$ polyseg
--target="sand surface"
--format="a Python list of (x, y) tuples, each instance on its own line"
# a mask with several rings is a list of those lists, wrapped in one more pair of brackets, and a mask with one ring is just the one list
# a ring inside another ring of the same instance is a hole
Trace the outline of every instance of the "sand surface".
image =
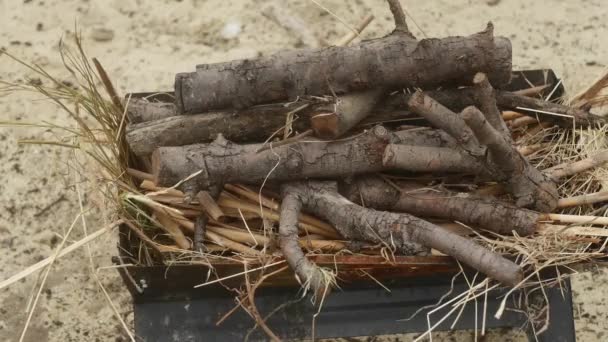
[[(61, 37), (68, 39), (74, 34), (75, 22), (82, 31), (88, 55), (101, 60), (121, 93), (172, 89), (174, 73), (192, 70), (196, 64), (248, 57), (294, 47), (334, 41), (348, 31), (343, 25), (308, 0), (287, 1), (287, 8), (306, 24), (313, 36), (302, 39), (262, 14), (260, 9), (269, 4), (280, 4), (284, 1), (238, 1), (216, 0), (152, 1), (130, 0), (0, 0), (0, 46), (28, 61), (37, 63), (61, 79), (69, 79), (59, 59), (57, 44)], [(573, 92), (596, 78), (606, 66), (608, 53), (607, 34), (608, 5), (602, 0), (570, 1), (530, 1), (526, 0), (480, 1), (462, 0), (424, 1), (401, 1), (421, 28), (409, 23), (417, 37), (436, 37), (471, 34), (484, 28), (487, 21), (494, 21), (496, 34), (512, 39), (515, 67), (520, 69), (551, 67), (562, 77), (568, 91)], [(79, 177), (64, 164), (72, 152), (57, 147), (17, 146), (17, 139), (51, 139), (56, 136), (42, 130), (0, 128), (0, 279), (4, 279), (51, 254), (80, 210), (74, 189)], [(53, 268), (24, 341), (123, 341), (127, 340), (91, 273), (88, 252), (83, 248)], [(576, 277), (574, 283), (577, 335), (580, 341), (603, 341), (608, 330), (605, 293), (608, 276), (606, 271), (593, 269)], [(37, 274), (0, 291), (0, 341), (17, 341), (25, 320), (28, 300), (37, 280)], [(318, 0), (351, 25), (355, 25), (369, 12), (377, 18), (361, 36), (368, 38), (384, 35), (392, 29), (390, 13), (382, 0)], [(27, 93), (0, 99), (0, 120), (31, 122), (49, 121), (65, 125), (70, 120), (57, 108)], [(114, 270), (100, 270), (100, 278), (124, 318), (132, 323), (130, 299)], [(110, 257), (116, 254), (115, 237), (108, 235), (97, 240), (90, 248), (95, 267), (110, 265)], [(32, 75), (4, 56), (0, 56), (0, 79), (14, 81)], [(104, 224), (98, 208), (86, 214), (89, 231)], [(494, 332), (486, 340), (522, 340), (522, 334)], [(471, 340), (471, 334), (453, 333), (440, 335), (436, 340)], [(69, 240), (74, 241), (83, 235), (80, 220)], [(85, 207), (101, 207), (93, 198), (85, 197)], [(410, 340), (412, 336), (391, 336), (390, 341)]]

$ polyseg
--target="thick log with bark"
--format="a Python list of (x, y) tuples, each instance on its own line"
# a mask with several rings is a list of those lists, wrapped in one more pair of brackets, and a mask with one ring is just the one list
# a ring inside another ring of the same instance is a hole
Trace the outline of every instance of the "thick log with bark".
[[(292, 121), (292, 129), (296, 131), (305, 131), (312, 125), (319, 137), (335, 137), (341, 135), (364, 117), (362, 124), (376, 121), (400, 119), (412, 115), (406, 108), (406, 104), (402, 98), (377, 102), (369, 116), (369, 109), (360, 110), (376, 101), (375, 92), (363, 92), (361, 93), (344, 95), (326, 104), (319, 104), (320, 100), (304, 99), (295, 103), (262, 105), (236, 111), (211, 112), (192, 115), (179, 115), (174, 111), (170, 117), (127, 125), (126, 138), (132, 152), (139, 156), (149, 155), (157, 148), (163, 146), (180, 146), (211, 142), (221, 133), (226, 139), (240, 143), (245, 142), (250, 143), (263, 142), (286, 125), (288, 112), (295, 111), (296, 120)], [(433, 133), (437, 139), (453, 141), (451, 137), (442, 133)], [(141, 109), (141, 112), (155, 112), (155, 108)], [(324, 111), (325, 115), (314, 117), (315, 113)], [(157, 103), (146, 102), (150, 106), (155, 107)], [(420, 145), (417, 141), (411, 145)]]
[(333, 142), (327, 142), (315, 140), (294, 143), (258, 152), (262, 144), (237, 145), (221, 137), (210, 144), (201, 144), (178, 147), (160, 147), (152, 155), (154, 179), (157, 186), (171, 186), (199, 171), (199, 174), (184, 184), (184, 191), (197, 191), (215, 184), (230, 183), (260, 183), (265, 180), (274, 181), (282, 181), (312, 177), (321, 178), (341, 177), (358, 173), (382, 171), (382, 154), (392, 135), (382, 127), (376, 127), (371, 131), (350, 139)]
[[(227, 139), (237, 142), (262, 142), (269, 138), (272, 134), (286, 125), (287, 113), (301, 107), (300, 103), (288, 104), (290, 105), (277, 104), (258, 106), (239, 111), (213, 112), (201, 114), (174, 116), (158, 120), (127, 125), (126, 138), (132, 151), (139, 156), (149, 155), (157, 148), (163, 146), (180, 146), (213, 141), (219, 134), (223, 134)], [(292, 122), (292, 129), (297, 130), (304, 130), (309, 126), (308, 119), (309, 110), (305, 108), (296, 114), (304, 117)]]
[(401, 182), (397, 183), (399, 188), (392, 186), (380, 177), (374, 176), (357, 177), (354, 182), (340, 184), (340, 192), (352, 201), (374, 209), (402, 212), (424, 217), (438, 218), (462, 222), (476, 228), (484, 229), (502, 234), (510, 234), (514, 231), (523, 236), (534, 233), (538, 225), (538, 221), (543, 218), (542, 214), (529, 210), (520, 208), (508, 203), (489, 197), (481, 197), (466, 193), (457, 193), (445, 190), (426, 190), (420, 184)]
[(407, 255), (414, 255), (428, 252), (428, 248), (434, 248), (507, 285), (514, 286), (522, 280), (522, 271), (519, 266), (503, 257), (480, 246), (471, 240), (444, 229), (412, 215), (378, 211), (362, 207), (350, 201), (338, 193), (336, 184), (332, 182), (307, 182), (303, 183), (287, 183), (282, 191), (286, 194), (297, 194), (304, 208), (332, 223), (343, 236), (350, 240), (364, 240), (384, 244), (389, 247), (394, 248)]
[[(406, 109), (412, 94), (395, 94), (377, 102), (370, 111), (368, 107), (376, 101), (371, 91), (343, 95), (328, 104), (320, 104), (311, 98), (290, 104), (276, 104), (257, 106), (239, 111), (211, 112), (189, 116), (178, 115), (173, 104), (154, 102), (134, 99), (129, 103), (128, 112), (132, 122), (127, 126), (126, 133), (127, 140), (133, 152), (140, 156), (148, 155), (156, 148), (162, 146), (181, 146), (190, 144), (210, 142), (221, 132), (227, 139), (237, 142), (262, 142), (286, 124), (286, 113), (305, 104), (310, 105), (297, 113), (298, 119), (292, 123), (294, 130), (305, 131), (309, 126), (308, 120), (312, 117), (312, 125), (318, 137), (334, 138), (342, 134), (363, 118), (362, 124), (403, 119), (415, 115)], [(536, 119), (554, 123), (565, 128), (571, 128), (574, 120), (578, 126), (587, 126), (591, 124), (604, 123), (605, 119), (583, 110), (532, 98), (505, 91), (493, 91), (489, 83), (479, 80), (477, 87), (457, 89), (449, 89), (425, 92), (443, 106), (457, 112), (471, 105), (491, 110), (493, 101), (502, 109), (517, 110)], [(505, 130), (500, 121), (488, 118), (494, 128), (504, 134)], [(494, 101), (488, 92), (493, 92), (496, 96)], [(162, 118), (154, 121), (144, 122), (154, 118)], [(519, 108), (528, 108), (534, 110), (523, 110)], [(489, 110), (481, 109), (484, 114)], [(558, 116), (546, 113), (562, 114)], [(487, 92), (481, 97), (480, 92)]]
[[(451, 141), (445, 135), (433, 130), (408, 130), (396, 132), (390, 132), (380, 125), (370, 130), (352, 138), (333, 141), (324, 141), (312, 139), (265, 149), (263, 144), (240, 145), (229, 141), (221, 136), (210, 144), (198, 144), (176, 147), (159, 147), (152, 155), (152, 169), (154, 182), (159, 186), (172, 186), (188, 178), (181, 186), (186, 192), (194, 194), (213, 185), (228, 183), (247, 183), (258, 184), (264, 181), (283, 181), (310, 178), (320, 178), (324, 179), (349, 176), (357, 174), (383, 171), (393, 169), (395, 165), (385, 164), (383, 159), (387, 146), (399, 146), (399, 144), (409, 144), (410, 154), (423, 161), (427, 158), (425, 151), (430, 148), (439, 148), (444, 150), (445, 158), (449, 158), (459, 150), (433, 146), (446, 146)], [(424, 169), (412, 162), (411, 167), (406, 163), (406, 170), (416, 172)], [(446, 165), (436, 171), (452, 171), (449, 163), (439, 161), (439, 165)]]
[(196, 72), (176, 74), (175, 88), (176, 104), (180, 113), (198, 113), (215, 109), (248, 107), (256, 104), (278, 102), (294, 99), (299, 96), (337, 94), (373, 89), (398, 89), (412, 87), (432, 88), (440, 86), (469, 84), (476, 73), (482, 71), (487, 73), (493, 85), (499, 87), (508, 83), (511, 76), (511, 45), (509, 39), (493, 36), (493, 26), (489, 24), (485, 31), (466, 37), (452, 37), (441, 39), (425, 39), (418, 42), (408, 34), (392, 34), (383, 38), (365, 41), (357, 45), (345, 47), (330, 47), (322, 49), (286, 51), (255, 59), (234, 61), (223, 63), (199, 65)]

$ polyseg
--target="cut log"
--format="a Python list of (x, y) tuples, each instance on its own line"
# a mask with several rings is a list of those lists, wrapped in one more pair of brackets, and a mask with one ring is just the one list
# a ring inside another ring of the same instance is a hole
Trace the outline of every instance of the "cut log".
[(183, 184), (184, 192), (206, 189), (212, 185), (226, 183), (260, 183), (264, 181), (282, 181), (312, 177), (322, 178), (341, 177), (358, 173), (382, 171), (382, 154), (392, 135), (384, 128), (379, 126), (368, 132), (351, 139), (333, 142), (316, 141), (306, 142), (298, 142), (258, 152), (261, 144), (238, 145), (226, 140), (221, 136), (210, 144), (201, 144), (178, 147), (160, 147), (151, 155), (156, 186), (172, 186), (198, 172), (199, 174)]
[(375, 89), (398, 89), (410, 87), (432, 88), (440, 86), (469, 84), (476, 73), (481, 71), (486, 73), (494, 86), (499, 87), (508, 83), (511, 76), (511, 45), (508, 39), (493, 36), (493, 26), (489, 23), (485, 31), (466, 37), (452, 37), (441, 39), (426, 39), (418, 41), (405, 34), (392, 34), (383, 38), (365, 41), (357, 45), (345, 47), (330, 47), (321, 49), (286, 51), (255, 59), (234, 61), (223, 63), (199, 65), (196, 72), (177, 74), (175, 82), (176, 104), (180, 113), (195, 113), (224, 108), (244, 108), (259, 104), (292, 100), (305, 95), (323, 96), (334, 92), (339, 95), (351, 92)]
[[(188, 179), (180, 185), (184, 192), (190, 192), (194, 194), (215, 184), (236, 183), (259, 184), (265, 181), (282, 181), (309, 178), (329, 178), (344, 177), (362, 173), (377, 172), (393, 168), (382, 163), (386, 147), (391, 144), (407, 144), (416, 143), (421, 146), (410, 146), (412, 155), (424, 159), (424, 152), (428, 147), (441, 146), (449, 143), (449, 139), (436, 131), (412, 130), (390, 132), (380, 125), (371, 130), (351, 138), (334, 141), (307, 140), (264, 150), (261, 144), (239, 145), (226, 140), (221, 136), (210, 144), (199, 144), (176, 147), (160, 147), (152, 155), (154, 181), (157, 186), (173, 186), (179, 182)], [(448, 158), (459, 150), (444, 148)], [(412, 167), (409, 171), (421, 171)]]
[(352, 201), (374, 209), (408, 213), (417, 216), (450, 220), (464, 223), (474, 228), (486, 229), (501, 234), (510, 234), (514, 231), (521, 236), (529, 235), (535, 232), (542, 214), (529, 210), (520, 208), (508, 203), (489, 197), (481, 197), (466, 193), (457, 193), (445, 190), (425, 190), (421, 185), (410, 182), (398, 182), (399, 188), (392, 186), (380, 177), (374, 176), (363, 176), (358, 178), (353, 182), (340, 184), (340, 192)]
[(143, 98), (132, 98), (128, 100), (127, 115), (130, 123), (133, 124), (167, 118), (175, 115), (176, 111), (175, 103), (157, 102), (149, 101)]
[(335, 101), (317, 106), (314, 110), (311, 119), (311, 126), (317, 137), (325, 139), (334, 139), (339, 137), (354, 127), (366, 117), (370, 115), (376, 103), (381, 97), (383, 92), (379, 90), (368, 90), (370, 91), (358, 92), (337, 97)]
[(454, 148), (439, 147), (417, 146), (398, 144), (388, 144), (383, 155), (383, 164), (387, 170), (392, 169), (413, 172), (423, 172), (438, 173), (443, 172), (477, 174), (484, 173), (485, 167), (474, 158)]
[[(223, 134), (227, 139), (237, 142), (260, 142), (264, 141), (286, 124), (286, 114), (302, 105), (300, 102), (288, 105), (278, 104), (252, 107), (242, 111), (224, 112), (217, 112), (183, 116), (174, 116), (164, 119), (128, 125), (126, 132), (126, 139), (132, 151), (139, 156), (149, 155), (159, 146), (180, 146), (192, 144), (209, 142), (215, 139), (218, 134)], [(308, 116), (304, 112), (297, 115), (304, 115), (304, 119), (295, 120), (292, 124), (293, 130), (305, 130), (308, 126)]]
[(522, 280), (522, 271), (520, 267), (511, 261), (474, 243), (473, 241), (411, 215), (377, 211), (359, 206), (340, 195), (334, 182), (307, 182), (305, 183), (289, 183), (284, 186), (284, 193), (298, 194), (304, 208), (317, 215), (330, 221), (344, 237), (350, 240), (364, 240), (384, 244), (390, 248), (394, 248), (407, 255), (425, 254), (429, 252), (429, 248), (433, 248), (458, 260), (507, 285), (514, 286)]

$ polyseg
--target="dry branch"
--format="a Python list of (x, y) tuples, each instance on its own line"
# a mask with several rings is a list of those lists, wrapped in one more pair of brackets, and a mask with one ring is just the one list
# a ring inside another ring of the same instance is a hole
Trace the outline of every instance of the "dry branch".
[(551, 121), (565, 128), (571, 128), (575, 122), (577, 126), (587, 126), (591, 125), (602, 124), (606, 122), (604, 118), (593, 114), (584, 110), (538, 99), (530, 97), (518, 95), (507, 92), (499, 92), (497, 95), (497, 102), (501, 108), (513, 110), (531, 116), (538, 116), (543, 118), (543, 120)]
[[(139, 156), (149, 155), (157, 148), (163, 146), (180, 146), (213, 141), (219, 134), (223, 134), (227, 139), (237, 142), (261, 142), (267, 139), (274, 132), (285, 126), (287, 113), (301, 106), (303, 103), (293, 103), (288, 105), (277, 104), (258, 106), (238, 111), (214, 112), (192, 115), (180, 116), (174, 111), (169, 118), (127, 125), (126, 138), (132, 151)], [(292, 124), (294, 130), (303, 130), (307, 128), (309, 115), (306, 111), (297, 115), (303, 115), (306, 119), (295, 120)]]
[[(484, 31), (467, 37), (454, 37), (416, 41), (407, 35), (393, 34), (383, 38), (366, 41), (354, 46), (344, 47), (330, 47), (322, 49), (286, 51), (255, 59), (234, 61), (223, 63), (199, 65), (196, 72), (177, 74), (175, 84), (176, 103), (180, 113), (198, 113), (215, 109), (232, 108), (245, 108), (258, 104), (285, 101), (308, 95), (323, 96), (333, 92), (340, 94), (371, 89), (398, 89), (410, 87), (430, 88), (450, 84), (468, 84), (476, 72), (485, 71), (494, 85), (499, 87), (509, 82), (511, 75), (511, 45), (507, 38), (493, 38), (493, 28), (490, 23)], [(213, 89), (213, 95), (209, 97), (209, 89)]]
[(596, 154), (592, 156), (579, 161), (573, 162), (568, 162), (557, 165), (545, 170), (545, 173), (549, 175), (553, 179), (557, 180), (558, 179), (576, 174), (602, 165), (608, 161), (608, 150), (606, 150)]
[(168, 118), (175, 115), (176, 111), (175, 103), (149, 101), (144, 98), (132, 98), (128, 100), (127, 115), (130, 123), (135, 124)]
[(474, 133), (480, 143), (486, 145), (489, 151), (489, 159), (499, 172), (500, 180), (505, 183), (509, 192), (515, 197), (517, 205), (521, 207), (532, 208), (545, 212), (551, 212), (556, 208), (558, 196), (556, 184), (533, 166), (516, 150), (506, 138), (488, 123), (481, 112), (474, 107), (467, 107), (461, 114), (462, 118)]
[(195, 193), (212, 185), (228, 183), (261, 183), (265, 180), (270, 181), (282, 181), (312, 177), (323, 178), (340, 177), (359, 173), (379, 171), (383, 169), (382, 154), (391, 136), (387, 130), (381, 127), (376, 127), (371, 131), (350, 139), (333, 142), (314, 141), (310, 142), (298, 142), (257, 153), (260, 144), (237, 145), (220, 137), (210, 144), (202, 144), (179, 147), (162, 147), (157, 149), (152, 156), (153, 171), (156, 186), (172, 186), (189, 176), (199, 172), (197, 176), (184, 183), (182, 187), (189, 192)]
[(443, 190), (426, 190), (416, 183), (398, 183), (400, 188), (395, 188), (379, 177), (367, 176), (358, 178), (350, 184), (342, 184), (340, 190), (349, 199), (375, 209), (409, 213), (416, 216), (438, 218), (462, 222), (475, 228), (481, 228), (501, 234), (510, 234), (514, 231), (523, 236), (533, 234), (537, 227), (537, 221), (542, 217), (539, 213), (517, 207), (511, 204), (489, 197), (482, 197), (464, 193), (459, 193)]
[(463, 148), (468, 154), (474, 157), (480, 157), (485, 153), (484, 149), (480, 146), (471, 130), (458, 115), (421, 91), (418, 91), (409, 98), (408, 105), (411, 110), (427, 119), (432, 125), (446, 132), (456, 140), (459, 146)]
[[(532, 166), (528, 162), (511, 143), (511, 138), (496, 130), (476, 108), (471, 106), (464, 109), (460, 116), (422, 92), (416, 92), (409, 100), (408, 104), (412, 110), (423, 116), (435, 126), (441, 128), (455, 139), (463, 151), (448, 149), (436, 149), (427, 148), (426, 155), (417, 157), (409, 151), (409, 147), (388, 145), (385, 154), (384, 165), (399, 167), (407, 170), (408, 166), (413, 165), (433, 171), (473, 172), (479, 175), (490, 176), (494, 179), (507, 185), (507, 189), (516, 199), (518, 206), (535, 209), (545, 212), (551, 212), (557, 204), (557, 188), (553, 182)], [(485, 90), (477, 89), (475, 94), (492, 112), (489, 116), (494, 117), (494, 121), (502, 120), (498, 111), (494, 109), (492, 101), (484, 98), (492, 91), (482, 84), (484, 79), (478, 79), (477, 88), (486, 88)], [(409, 161), (416, 161), (425, 158), (426, 163), (417, 164)], [(496, 123), (498, 127), (503, 126)]]
[(320, 267), (308, 260), (302, 251), (298, 242), (298, 218), (302, 206), (302, 202), (297, 193), (293, 193), (285, 192), (281, 205), (281, 209), (279, 231), (279, 241), (281, 249), (286, 260), (299, 279), (303, 287), (312, 289), (314, 293), (319, 293), (326, 288), (326, 280), (323, 272)]
[(453, 173), (459, 173), (478, 174), (483, 173), (484, 165), (480, 163), (475, 159), (457, 149), (452, 148), (440, 147), (416, 146), (400, 144), (388, 144), (383, 155), (383, 164), (387, 170), (393, 169), (412, 172)]
[(352, 202), (338, 194), (336, 185), (332, 182), (309, 182), (305, 183), (291, 183), (284, 185), (283, 191), (287, 194), (297, 195), (302, 202), (302, 205), (313, 213), (330, 221), (347, 240), (363, 240), (381, 243), (396, 249), (406, 255), (424, 254), (429, 253), (429, 247), (451, 256), (497, 280), (505, 284), (513, 286), (522, 279), (522, 270), (514, 263), (476, 244), (472, 241), (428, 222), (407, 214), (400, 214), (378, 211), (362, 207)]
[(475, 92), (475, 100), (477, 108), (483, 113), (486, 119), (492, 126), (496, 130), (509, 141), (511, 141), (510, 136), (510, 132), (505, 123), (502, 117), (502, 115), (496, 104), (496, 93), (489, 81), (486, 75), (482, 73), (477, 73), (473, 80), (473, 84)]

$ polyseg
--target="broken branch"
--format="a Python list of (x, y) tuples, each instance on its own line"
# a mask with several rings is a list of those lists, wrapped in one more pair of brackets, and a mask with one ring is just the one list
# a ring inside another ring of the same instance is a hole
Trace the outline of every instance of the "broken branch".
[(406, 255), (424, 254), (429, 252), (428, 248), (432, 248), (451, 256), (501, 282), (513, 286), (517, 284), (522, 278), (522, 271), (519, 266), (495, 253), (485, 249), (472, 241), (428, 222), (407, 214), (400, 214), (377, 211), (359, 206), (338, 194), (336, 185), (332, 182), (309, 182), (305, 183), (290, 183), (284, 186), (284, 192), (292, 194), (298, 194), (303, 206), (315, 214), (328, 220), (338, 229), (343, 236), (350, 240), (363, 240), (386, 244), (401, 251)]

